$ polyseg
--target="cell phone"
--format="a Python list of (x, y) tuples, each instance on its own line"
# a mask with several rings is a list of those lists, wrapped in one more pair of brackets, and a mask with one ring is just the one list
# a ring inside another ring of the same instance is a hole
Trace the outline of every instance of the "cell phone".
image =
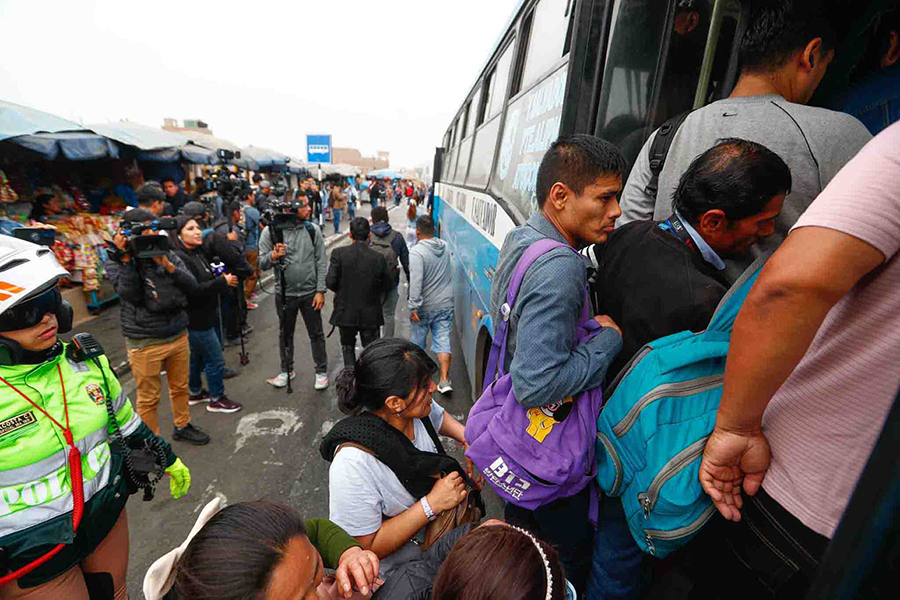
[(51, 247), (55, 244), (55, 230), (45, 228), (23, 227), (12, 230), (14, 237), (36, 244)]

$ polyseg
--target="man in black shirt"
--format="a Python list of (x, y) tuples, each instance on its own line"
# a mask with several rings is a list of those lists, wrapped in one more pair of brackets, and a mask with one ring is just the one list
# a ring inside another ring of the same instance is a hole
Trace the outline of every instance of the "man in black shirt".
[(623, 330), (623, 349), (607, 371), (611, 381), (642, 346), (656, 339), (685, 330), (703, 331), (729, 286), (723, 272), (725, 267), (722, 259), (742, 255), (761, 239), (771, 236), (786, 195), (791, 190), (791, 173), (784, 160), (759, 143), (728, 137), (694, 159), (680, 180), (673, 199), (674, 213), (664, 221), (637, 221), (616, 229), (605, 244), (591, 246), (584, 251), (597, 269), (591, 287), (596, 312), (609, 315)]

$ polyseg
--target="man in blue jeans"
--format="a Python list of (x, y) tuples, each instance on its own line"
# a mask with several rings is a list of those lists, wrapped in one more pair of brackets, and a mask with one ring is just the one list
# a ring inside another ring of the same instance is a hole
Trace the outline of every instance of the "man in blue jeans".
[(409, 252), (409, 273), (410, 277), (408, 306), (410, 311), (411, 327), (411, 342), (425, 350), (429, 330), (432, 335), (432, 351), (437, 354), (441, 373), (437, 391), (445, 395), (453, 392), (449, 376), (451, 357), (450, 334), (453, 321), (453, 303), (450, 254), (445, 241), (434, 238), (435, 226), (433, 219), (429, 216), (423, 215), (416, 220), (416, 231), (418, 242)]

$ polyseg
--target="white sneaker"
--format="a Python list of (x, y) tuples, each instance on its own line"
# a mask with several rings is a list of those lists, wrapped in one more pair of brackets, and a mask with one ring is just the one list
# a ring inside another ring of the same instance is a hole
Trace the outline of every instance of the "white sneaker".
[(441, 380), (438, 385), (438, 389), (439, 393), (446, 395), (452, 393), (453, 389), (450, 380)]
[[(286, 387), (288, 380), (288, 374), (285, 372), (281, 372), (276, 376), (272, 378), (266, 380), (267, 383), (277, 388), (282, 388)], [(290, 379), (293, 380), (296, 376), (296, 372), (291, 372)]]
[(327, 374), (316, 374), (315, 380), (315, 384), (314, 386), (316, 390), (323, 390), (327, 388), (329, 384), (329, 379)]

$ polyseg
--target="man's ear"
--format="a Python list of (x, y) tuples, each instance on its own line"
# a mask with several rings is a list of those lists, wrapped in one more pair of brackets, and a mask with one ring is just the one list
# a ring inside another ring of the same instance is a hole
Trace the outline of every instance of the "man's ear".
[(824, 59), (822, 51), (822, 39), (818, 37), (810, 41), (802, 51), (799, 56), (799, 65), (803, 71), (809, 72)]
[(547, 200), (547, 202), (552, 203), (554, 207), (557, 211), (562, 211), (567, 204), (572, 193), (571, 189), (566, 185), (560, 182), (556, 182), (550, 189)]
[(714, 209), (708, 211), (701, 216), (698, 223), (698, 230), (701, 235), (706, 234), (714, 234), (721, 233), (725, 228), (727, 224), (727, 218), (723, 210), (718, 209)]

